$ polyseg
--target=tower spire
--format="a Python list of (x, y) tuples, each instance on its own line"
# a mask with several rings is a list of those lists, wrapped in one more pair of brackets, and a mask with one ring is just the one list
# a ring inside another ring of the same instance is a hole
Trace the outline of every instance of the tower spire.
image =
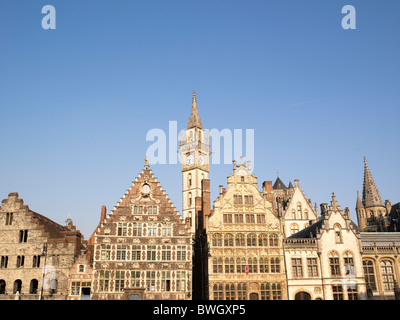
[(202, 129), (202, 124), (198, 113), (196, 96), (195, 89), (193, 92), (192, 104), (191, 115), (188, 122), (187, 126), (187, 130), (188, 129), (196, 127), (200, 129)]
[(366, 207), (383, 206), (383, 203), (380, 196), (377, 188), (375, 184), (370, 171), (367, 164), (366, 157), (364, 157), (364, 181), (363, 186), (362, 201), (364, 206)]

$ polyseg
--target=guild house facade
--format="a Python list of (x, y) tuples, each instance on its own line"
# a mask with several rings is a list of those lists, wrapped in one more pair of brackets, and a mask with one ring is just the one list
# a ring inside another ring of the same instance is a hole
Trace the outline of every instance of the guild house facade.
[(212, 202), (210, 192), (213, 181), (209, 179), (210, 136), (206, 136), (200, 116), (195, 92), (193, 92), (191, 111), (185, 132), (180, 138), (181, 174), (182, 184), (174, 186), (182, 189), (182, 213), (178, 212), (150, 168), (147, 158), (143, 169), (117, 204), (108, 214), (104, 205), (101, 209), (100, 220), (89, 240), (85, 240), (69, 218), (62, 225), (30, 209), (14, 191), (2, 200), (0, 208), (0, 300), (89, 300), (165, 300), (245, 300), (249, 299), (270, 300), (329, 300), (400, 299), (400, 204), (382, 200), (365, 158), (362, 193), (357, 193), (355, 209), (358, 225), (351, 221), (349, 208), (342, 210), (333, 193), (329, 204), (320, 203), (320, 212), (302, 190), (298, 179), (285, 185), (278, 176), (275, 183), (264, 181), (260, 190), (250, 162), (241, 158), (239, 163), (233, 162), (233, 173), (228, 176), (226, 189), (222, 185), (216, 199)]

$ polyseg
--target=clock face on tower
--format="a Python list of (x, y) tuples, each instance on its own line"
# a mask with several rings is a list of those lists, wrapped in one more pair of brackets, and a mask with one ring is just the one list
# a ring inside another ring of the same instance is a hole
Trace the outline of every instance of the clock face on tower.
[(200, 155), (199, 158), (199, 162), (201, 166), (202, 164), (202, 167), (205, 163), (205, 160), (203, 155)]
[(193, 165), (194, 163), (194, 155), (190, 154), (186, 159), (186, 164), (189, 165)]

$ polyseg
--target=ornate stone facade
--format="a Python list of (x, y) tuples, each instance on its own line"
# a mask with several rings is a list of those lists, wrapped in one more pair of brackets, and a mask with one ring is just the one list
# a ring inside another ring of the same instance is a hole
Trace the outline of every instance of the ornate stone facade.
[(220, 195), (214, 202), (213, 211), (207, 220), (206, 224), (208, 240), (210, 248), (210, 256), (208, 262), (210, 299), (217, 300), (245, 300), (250, 299), (259, 300), (281, 300), (287, 298), (284, 256), (282, 244), (283, 236), (279, 219), (274, 215), (271, 202), (264, 197), (258, 189), (256, 177), (251, 174), (250, 165), (244, 165), (243, 160), (239, 166), (234, 161), (234, 173), (228, 177), (228, 187), (226, 191), (221, 185)]
[(172, 203), (150, 169), (146, 161), (145, 167), (112, 212), (103, 220), (95, 232), (92, 294), (91, 298), (103, 300), (138, 299), (174, 300), (187, 299), (191, 296), (192, 250), (191, 236)]
[(328, 204), (321, 204), (321, 216), (319, 220), (308, 227), (284, 240), (289, 298), (291, 300), (298, 300), (303, 299), (314, 300), (318, 299), (325, 300), (352, 300), (367, 299), (367, 294), (361, 255), (361, 241), (358, 227), (350, 220), (348, 207), (343, 214), (333, 193), (331, 204), (328, 209)]

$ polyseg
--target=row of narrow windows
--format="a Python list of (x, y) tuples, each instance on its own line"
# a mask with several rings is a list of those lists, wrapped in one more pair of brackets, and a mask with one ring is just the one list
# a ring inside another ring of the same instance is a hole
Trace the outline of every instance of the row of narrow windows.
[(129, 271), (119, 270), (115, 271), (113, 279), (111, 276), (112, 272), (109, 270), (99, 270), (98, 287), (99, 292), (123, 292), (126, 285), (127, 286), (133, 288), (145, 286), (148, 292), (154, 292), (185, 291), (187, 290), (188, 276), (187, 271)]
[(253, 300), (282, 300), (282, 285), (279, 283), (261, 283), (259, 292), (252, 292), (248, 295), (247, 285), (244, 283), (237, 284), (213, 284), (212, 289), (213, 300), (245, 300), (249, 299)]
[(134, 245), (130, 246), (126, 245), (120, 245), (114, 246), (103, 244), (100, 248), (100, 260), (120, 260), (143, 261), (187, 261), (187, 250), (186, 246), (176, 246), (175, 250), (172, 249), (172, 246), (168, 245), (159, 246), (153, 245)]
[[(18, 279), (16, 280), (15, 280), (13, 284), (12, 291), (13, 294), (20, 293), (22, 292), (23, 286), (22, 280)], [(32, 279), (29, 284), (29, 294), (38, 294), (38, 285), (39, 283), (37, 279)], [(7, 285), (5, 280), (1, 279), (0, 280), (0, 294), (6, 294), (7, 292)], [(54, 279), (50, 281), (52, 282), (50, 285), (53, 294), (57, 292), (57, 281), (58, 280)]]
[(248, 259), (242, 258), (224, 258), (213, 258), (213, 273), (251, 273), (280, 273), (281, 271), (279, 258), (258, 258), (253, 257)]
[[(24, 255), (20, 255), (16, 257), (15, 267), (17, 268), (21, 268), (25, 266), (25, 257)], [(32, 265), (31, 263), (32, 268), (39, 268), (40, 266), (40, 260), (41, 256), (40, 255), (36, 255), (32, 257)], [(9, 264), (9, 257), (7, 256), (1, 256), (0, 261), (0, 268), (7, 268)]]
[(173, 228), (172, 224), (161, 223), (127, 223), (117, 222), (117, 236), (128, 236), (128, 227), (131, 228), (130, 236), (139, 236), (158, 237), (156, 236), (168, 237), (172, 236)]
[(279, 243), (279, 238), (277, 234), (268, 234), (264, 233), (258, 234), (253, 233), (245, 235), (241, 233), (233, 235), (229, 233), (224, 235), (216, 233), (218, 234), (212, 234), (211, 239), (211, 243), (213, 247), (223, 247), (221, 246), (230, 247), (234, 247), (232, 246), (241, 247), (245, 246), (252, 247), (258, 246), (263, 247), (271, 246), (269, 247), (278, 247)]

